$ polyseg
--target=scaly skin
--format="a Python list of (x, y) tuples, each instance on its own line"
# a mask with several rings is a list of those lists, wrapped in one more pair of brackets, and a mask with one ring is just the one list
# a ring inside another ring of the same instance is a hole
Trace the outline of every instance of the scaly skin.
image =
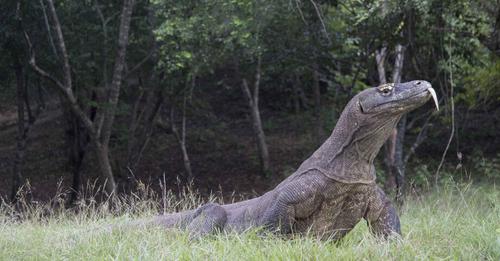
[(197, 237), (221, 231), (232, 231), (241, 232), (253, 227), (261, 227), (284, 234), (293, 233), (312, 233), (324, 238), (339, 239), (349, 232), (361, 219), (365, 219), (369, 224), (372, 232), (378, 236), (386, 237), (394, 233), (401, 234), (399, 218), (393, 206), (382, 190), (376, 185), (373, 160), (399, 120), (402, 115), (424, 104), (431, 96), (431, 85), (424, 81), (413, 81), (407, 83), (383, 85), (365, 90), (353, 97), (344, 110), (332, 134), (319, 149), (299, 167), (297, 171), (272, 190), (257, 198), (226, 205), (212, 203), (204, 205), (195, 210), (159, 216), (141, 224), (154, 224), (166, 227), (176, 227), (189, 230), (191, 237)]

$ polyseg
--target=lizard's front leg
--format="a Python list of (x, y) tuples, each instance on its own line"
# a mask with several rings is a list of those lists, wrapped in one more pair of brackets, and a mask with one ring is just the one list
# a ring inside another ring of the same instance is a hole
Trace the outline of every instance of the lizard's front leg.
[(192, 219), (186, 227), (189, 232), (189, 238), (195, 238), (217, 232), (223, 229), (226, 223), (227, 219), (227, 214), (224, 208), (218, 204), (214, 203), (208, 203), (198, 208), (193, 214)]
[(317, 191), (321, 191), (324, 184), (320, 180), (323, 176), (312, 173), (308, 173), (308, 174), (280, 187), (274, 192), (275, 194), (270, 205), (264, 210), (261, 223), (264, 227), (274, 232), (278, 232), (285, 234), (292, 232), (292, 226), (296, 218), (309, 216), (317, 207), (321, 199), (320, 193)]
[(368, 206), (368, 210), (364, 218), (368, 221), (371, 230), (375, 235), (384, 237), (385, 238), (395, 233), (401, 235), (400, 221), (395, 208), (382, 190), (377, 186), (375, 190), (370, 196), (370, 200)]

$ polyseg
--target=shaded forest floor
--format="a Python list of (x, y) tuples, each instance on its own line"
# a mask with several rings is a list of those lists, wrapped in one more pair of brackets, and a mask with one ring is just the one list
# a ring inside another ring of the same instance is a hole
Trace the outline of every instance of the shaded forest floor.
[[(298, 165), (313, 152), (317, 145), (316, 140), (312, 135), (312, 127), (307, 125), (312, 117), (309, 113), (297, 116), (287, 114), (279, 115), (270, 115), (274, 118), (264, 121), (271, 158), (272, 170), (268, 176), (259, 175), (259, 168), (256, 148), (249, 119), (242, 117), (238, 119), (224, 119), (225, 116), (206, 115), (198, 116), (188, 119), (189, 127), (187, 144), (195, 178), (193, 187), (205, 196), (217, 190), (228, 196), (235, 192), (247, 196), (261, 194), (293, 172)], [(29, 181), (30, 197), (34, 200), (47, 201), (56, 194), (57, 189), (61, 187), (67, 190), (71, 184), (72, 177), (68, 156), (68, 149), (64, 139), (65, 124), (61, 114), (56, 107), (47, 109), (32, 128), (27, 148), (26, 159), (23, 170), (24, 178)], [(165, 181), (167, 188), (177, 191), (186, 184), (182, 160), (179, 147), (173, 136), (156, 129), (134, 176), (143, 183), (159, 191), (161, 182)], [(12, 163), (15, 155), (16, 135), (16, 115), (14, 111), (4, 112), (0, 124), (0, 195), (5, 197), (9, 196), (12, 180)], [(125, 135), (127, 117), (122, 115), (117, 124), (116, 135), (112, 136), (113, 150), (112, 155), (116, 178), (123, 183), (129, 173), (120, 167), (126, 164), (120, 160), (126, 158), (126, 144), (120, 135)], [(83, 185), (87, 190), (91, 187), (96, 190), (100, 184), (97, 180), (95, 160), (91, 152), (86, 154), (82, 168)]]
[[(26, 204), (20, 221), (12, 218), (12, 210), (7, 206), (0, 207), (0, 260), (187, 260), (391, 260), (500, 260), (500, 190), (493, 185), (479, 185), (448, 183), (447, 185), (424, 193), (412, 195), (400, 211), (403, 237), (386, 242), (370, 236), (365, 222), (361, 222), (340, 242), (318, 240), (312, 235), (285, 237), (263, 234), (257, 230), (249, 231), (241, 235), (231, 234), (220, 234), (189, 242), (186, 232), (152, 228), (144, 229), (123, 228), (110, 232), (101, 229), (107, 224), (123, 224), (140, 217), (150, 216), (163, 210), (167, 212), (195, 206), (201, 201), (199, 195), (188, 193), (179, 198), (169, 195), (156, 198), (137, 196), (122, 197), (111, 212), (107, 203), (99, 204), (89, 199), (80, 203), (78, 212), (65, 209), (54, 209), (51, 204)], [(53, 202), (60, 201), (54, 197)]]
[[(271, 158), (271, 173), (265, 177), (259, 174), (258, 156), (250, 122), (244, 106), (235, 105), (241, 101), (220, 95), (218, 99), (201, 105), (196, 113), (191, 113), (188, 118), (187, 145), (195, 177), (193, 187), (200, 193), (206, 196), (215, 191), (227, 198), (234, 193), (245, 196), (259, 195), (273, 187), (296, 169), (320, 144), (327, 137), (317, 138), (315, 119), (309, 110), (296, 113), (274, 111), (268, 108), (263, 110), (263, 121)], [(53, 103), (42, 115), (30, 132), (27, 152), (23, 170), (24, 178), (29, 181), (30, 199), (48, 201), (61, 189), (67, 195), (72, 179), (68, 156), (68, 147), (64, 142), (65, 125), (57, 104)], [(160, 181), (165, 183), (167, 188), (177, 193), (186, 182), (180, 149), (173, 136), (156, 129), (134, 176), (144, 184), (156, 191), (160, 191)], [(0, 114), (0, 196), (7, 198), (10, 192), (12, 180), (12, 163), (15, 155), (16, 133), (16, 115), (14, 110), (8, 110), (4, 108)], [(434, 136), (423, 143), (410, 163), (408, 172), (409, 182), (417, 181), (418, 185), (427, 184), (443, 149), (442, 144), (435, 142), (442, 140)], [(112, 161), (116, 176), (122, 187), (129, 173), (124, 169), (127, 149), (126, 139), (127, 115), (121, 114), (118, 118), (112, 138)], [(92, 153), (87, 153), (84, 159), (82, 174), (83, 179), (82, 184), (88, 190), (98, 190), (101, 182), (97, 181), (96, 166)], [(500, 139), (495, 133), (482, 134), (477, 128), (478, 124), (471, 124), (472, 128), (469, 132), (477, 136), (472, 136), (461, 130), (461, 135), (469, 137), (485, 144), (484, 149), (494, 151)], [(329, 135), (335, 124), (335, 119), (338, 113), (330, 106), (325, 106), (322, 117), (324, 121), (325, 134)], [(450, 151), (451, 159), (448, 169), (460, 179), (472, 173), (469, 171), (454, 171), (455, 167), (463, 162), (457, 161), (454, 151)], [(432, 135), (448, 135), (448, 129), (437, 127)], [(383, 168), (380, 154), (378, 164), (378, 173), (383, 179)], [(498, 172), (500, 164), (489, 166), (489, 171)], [(407, 139), (413, 141), (417, 132), (408, 132)], [(480, 118), (474, 117), (474, 122), (483, 122)], [(239, 112), (227, 108), (242, 108)], [(494, 125), (496, 121), (483, 121)]]

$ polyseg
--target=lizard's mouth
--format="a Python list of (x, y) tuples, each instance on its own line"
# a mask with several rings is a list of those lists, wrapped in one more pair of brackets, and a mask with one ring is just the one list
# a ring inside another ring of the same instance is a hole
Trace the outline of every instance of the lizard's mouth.
[(439, 111), (439, 103), (436, 92), (432, 87), (428, 87), (428, 88), (424, 90), (424, 91), (411, 96), (405, 99), (406, 100), (411, 101), (415, 100), (417, 101), (426, 96), (430, 95), (434, 103), (436, 110)]
[(366, 114), (377, 114), (382, 113), (399, 114), (408, 112), (422, 105), (432, 98), (436, 110), (439, 110), (439, 101), (436, 92), (432, 87), (430, 83), (425, 81), (414, 81), (412, 82), (397, 84), (392, 88), (388, 88), (381, 90), (380, 87), (371, 89), (373, 91), (367, 91), (367, 95), (361, 95), (358, 103), (361, 113)]
[[(429, 87), (417, 93), (402, 99), (388, 101), (387, 103), (383, 103), (378, 106), (383, 106), (389, 104), (395, 104), (402, 103), (401, 105), (401, 109), (403, 109), (408, 106), (409, 107), (418, 106), (419, 102), (421, 104), (423, 98), (428, 98), (429, 96), (433, 99), (436, 110), (439, 111), (439, 103), (436, 92), (433, 88), (429, 86)], [(400, 106), (395, 106), (398, 107)]]

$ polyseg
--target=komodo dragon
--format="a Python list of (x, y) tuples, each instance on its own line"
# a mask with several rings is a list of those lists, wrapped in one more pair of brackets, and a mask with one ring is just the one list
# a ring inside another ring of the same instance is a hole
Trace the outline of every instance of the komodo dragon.
[(412, 81), (407, 83), (386, 84), (364, 90), (352, 98), (343, 111), (330, 137), (291, 175), (272, 190), (257, 198), (225, 205), (208, 203), (194, 210), (157, 216), (146, 221), (139, 221), (143, 225), (158, 225), (164, 227), (174, 227), (188, 230), (191, 238), (222, 231), (232, 231), (241, 232), (253, 227), (262, 227), (271, 231), (285, 234), (294, 233), (312, 233), (323, 238), (339, 239), (346, 234), (364, 217), (375, 235), (386, 237), (394, 233), (400, 234), (400, 222), (394, 207), (381, 189), (375, 183), (375, 169), (372, 162), (400, 119), (402, 115), (422, 105), (432, 97), (437, 108), (438, 104), (434, 89), (425, 81)]

